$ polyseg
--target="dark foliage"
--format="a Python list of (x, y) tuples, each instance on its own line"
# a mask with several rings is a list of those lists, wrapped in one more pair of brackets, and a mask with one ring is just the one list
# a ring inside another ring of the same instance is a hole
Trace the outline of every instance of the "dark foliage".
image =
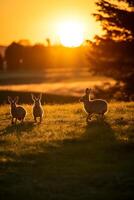
[[(98, 12), (95, 14), (93, 15), (95, 16), (97, 21), (101, 21), (103, 29), (105, 30), (105, 34), (106, 38), (108, 38), (126, 40), (126, 39), (133, 40), (134, 36), (134, 9), (134, 5), (133, 1), (127, 0), (116, 0), (114, 5), (110, 0), (98, 0), (96, 4), (98, 8)], [(120, 5), (120, 2), (126, 2), (126, 6), (124, 9), (124, 7)]]
[(10, 70), (21, 69), (22, 67), (23, 55), (24, 47), (21, 45), (17, 43), (13, 42), (12, 44), (8, 46), (5, 52), (5, 59), (7, 62), (7, 66), (8, 66)]
[(5, 59), (7, 62), (7, 69), (10, 70), (38, 70), (45, 70), (45, 68), (50, 67), (56, 67), (60, 68), (65, 67), (72, 67), (87, 66), (87, 62), (85, 60), (85, 52), (87, 49), (86, 47), (70, 48), (65, 47), (58, 45), (60, 46), (51, 46), (50, 40), (48, 38), (47, 40), (47, 46), (46, 46), (42, 44), (37, 44), (33, 46), (27, 45), (21, 45), (23, 44), (13, 42), (12, 44), (8, 46), (5, 52)]
[[(102, 38), (96, 37), (96, 43), (93, 43), (91, 52), (89, 56), (90, 65), (93, 72), (105, 75), (112, 77), (118, 81), (123, 83), (124, 87), (124, 91), (130, 96), (134, 93), (134, 86), (133, 88), (134, 82), (134, 59), (133, 61), (134, 53), (134, 16), (134, 1), (126, 0), (116, 0), (114, 5), (110, 0), (103, 1), (105, 0), (100, 0), (95, 4), (97, 4), (98, 12), (94, 15), (98, 21), (102, 22), (102, 26), (105, 31), (105, 33)], [(125, 8), (121, 6), (120, 2), (124, 2), (126, 6)]]

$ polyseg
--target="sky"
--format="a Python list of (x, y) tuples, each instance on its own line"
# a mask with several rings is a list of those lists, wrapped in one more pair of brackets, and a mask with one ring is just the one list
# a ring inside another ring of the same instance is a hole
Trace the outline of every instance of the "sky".
[(95, 34), (100, 34), (101, 30), (100, 26), (91, 15), (95, 10), (95, 0), (0, 0), (0, 45), (6, 45), (14, 41), (18, 41), (22, 39), (29, 39), (33, 43), (44, 43), (46, 38), (50, 38), (55, 44), (59, 39), (57, 33), (57, 28), (59, 23), (63, 23), (64, 21), (68, 21), (72, 20), (82, 23), (84, 28), (84, 39), (92, 39)]

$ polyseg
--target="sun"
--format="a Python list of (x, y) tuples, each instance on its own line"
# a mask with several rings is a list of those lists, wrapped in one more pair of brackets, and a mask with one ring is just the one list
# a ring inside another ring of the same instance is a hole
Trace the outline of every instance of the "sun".
[(58, 35), (60, 39), (61, 44), (67, 47), (77, 47), (81, 45), (83, 43), (84, 39), (84, 34), (83, 25), (81, 23), (73, 21), (66, 21), (68, 22), (63, 22), (59, 24), (58, 29)]

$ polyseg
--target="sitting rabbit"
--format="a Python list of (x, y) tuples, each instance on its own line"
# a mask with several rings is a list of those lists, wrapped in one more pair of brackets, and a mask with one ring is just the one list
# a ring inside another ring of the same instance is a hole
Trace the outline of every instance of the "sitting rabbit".
[[(13, 125), (15, 123), (16, 125), (17, 120), (21, 120), (19, 121), (23, 122), (26, 114), (26, 110), (21, 106), (17, 106), (16, 103), (18, 102), (19, 98), (20, 97), (15, 97), (13, 100), (12, 98), (8, 96), (8, 100), (11, 106), (11, 113), (12, 117), (11, 122)], [(15, 122), (14, 120), (15, 118)]]
[(84, 96), (80, 98), (80, 102), (83, 102), (85, 111), (89, 114), (88, 115), (86, 120), (88, 123), (89, 118), (91, 121), (91, 115), (94, 114), (98, 114), (102, 116), (103, 118), (105, 112), (106, 113), (108, 110), (108, 104), (105, 100), (101, 99), (97, 99), (91, 100), (90, 97), (91, 89), (87, 88), (85, 91), (85, 95)]
[(32, 94), (31, 97), (32, 95), (32, 100), (34, 101), (33, 110), (34, 121), (37, 122), (37, 119), (35, 118), (39, 117), (40, 119), (40, 124), (42, 121), (43, 115), (44, 113), (41, 103), (42, 94), (40, 94), (37, 98), (36, 96)]

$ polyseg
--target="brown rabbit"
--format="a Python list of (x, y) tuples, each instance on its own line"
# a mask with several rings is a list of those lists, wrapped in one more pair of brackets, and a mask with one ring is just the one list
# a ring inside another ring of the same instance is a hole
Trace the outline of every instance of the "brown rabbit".
[[(16, 105), (19, 99), (19, 97), (15, 97), (13, 100), (12, 98), (8, 96), (8, 100), (11, 106), (11, 116), (12, 114), (11, 124), (14, 124), (15, 123), (15, 125), (18, 119), (20, 121), (23, 122), (26, 114), (26, 110), (21, 106), (18, 106)], [(15, 121), (14, 120), (15, 118)]]
[(40, 124), (42, 121), (44, 112), (42, 107), (41, 102), (42, 94), (40, 94), (37, 98), (35, 95), (31, 94), (32, 98), (33, 102), (34, 100), (33, 111), (34, 121), (37, 122), (37, 117), (41, 118), (40, 119)]
[(103, 116), (108, 110), (108, 104), (105, 100), (101, 99), (97, 99), (91, 100), (90, 97), (91, 89), (86, 88), (88, 89), (85, 90), (85, 94), (84, 96), (80, 98), (80, 102), (83, 102), (85, 111), (89, 114), (88, 115), (86, 120), (88, 123), (89, 118), (91, 121), (91, 115), (94, 114), (98, 114), (102, 116), (103, 118)]

